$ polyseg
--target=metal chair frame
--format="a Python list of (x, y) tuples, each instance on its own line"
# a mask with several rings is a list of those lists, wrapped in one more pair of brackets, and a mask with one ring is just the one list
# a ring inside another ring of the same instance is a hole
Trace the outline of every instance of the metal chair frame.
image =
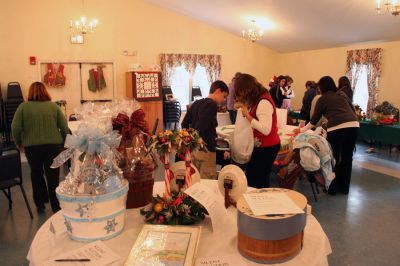
[(11, 188), (15, 186), (19, 186), (20, 188), (31, 219), (33, 219), (33, 214), (26, 195), (25, 191), (23, 187), (21, 163), (19, 150), (15, 148), (9, 148), (5, 149), (0, 149), (0, 188), (3, 192), (7, 198), (9, 202), (9, 210), (12, 210), (12, 199)]

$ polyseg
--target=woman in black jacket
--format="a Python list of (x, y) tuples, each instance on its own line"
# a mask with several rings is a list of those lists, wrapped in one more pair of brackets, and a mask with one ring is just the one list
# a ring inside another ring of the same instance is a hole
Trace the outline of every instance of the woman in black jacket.
[(328, 134), (327, 139), (331, 146), (336, 161), (335, 170), (336, 177), (331, 184), (329, 188), (329, 194), (334, 195), (338, 193), (348, 194), (349, 190), (352, 168), (353, 153), (356, 142), (358, 132), (359, 124), (357, 117), (353, 111), (348, 101), (343, 100), (343, 96), (337, 93), (337, 88), (333, 80), (330, 76), (324, 76), (319, 80), (318, 85), (322, 95), (318, 100), (313, 114), (309, 123), (305, 127), (295, 132), (304, 132), (314, 127), (323, 115), (327, 120), (327, 130)]

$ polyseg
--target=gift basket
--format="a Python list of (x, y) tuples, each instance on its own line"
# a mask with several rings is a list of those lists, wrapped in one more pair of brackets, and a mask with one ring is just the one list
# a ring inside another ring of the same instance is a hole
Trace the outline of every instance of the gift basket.
[[(142, 201), (139, 206), (143, 206), (151, 200), (153, 182), (152, 173), (156, 165), (146, 150), (146, 141), (148, 130), (147, 124), (144, 119), (144, 113), (136, 101), (116, 101), (100, 105), (89, 102), (74, 111), (80, 119), (78, 128), (73, 135), (68, 135), (65, 142), (65, 150), (54, 159), (52, 167), (57, 168), (67, 161), (71, 160), (70, 172), (56, 190), (68, 235), (75, 240), (87, 242), (108, 239), (120, 234), (124, 228), (127, 200), (136, 202), (138, 198)], [(141, 190), (135, 187), (145, 187)]]
[(135, 208), (144, 206), (150, 202), (152, 197), (154, 181), (153, 173), (157, 165), (151, 153), (148, 152), (146, 145), (149, 138), (149, 130), (147, 121), (145, 119), (145, 112), (141, 109), (133, 111), (130, 117), (123, 113), (119, 113), (116, 118), (112, 120), (113, 129), (119, 131), (122, 137), (120, 145), (118, 149), (120, 153), (125, 159), (121, 166), (122, 166), (124, 177), (129, 181), (129, 189), (127, 201), (127, 208)]
[(117, 164), (117, 159), (119, 155), (116, 149), (119, 145), (120, 141), (120, 137), (118, 133), (114, 131), (105, 132), (92, 124), (85, 123), (81, 123), (75, 135), (67, 135), (65, 143), (66, 150), (59, 154), (54, 160), (52, 166), (56, 168), (60, 166), (68, 160), (72, 159), (70, 172), (65, 179), (56, 190), (68, 235), (71, 239), (79, 241), (88, 242), (103, 239), (109, 239), (121, 233), (124, 227), (126, 197), (128, 189), (128, 183), (123, 177), (122, 172)]

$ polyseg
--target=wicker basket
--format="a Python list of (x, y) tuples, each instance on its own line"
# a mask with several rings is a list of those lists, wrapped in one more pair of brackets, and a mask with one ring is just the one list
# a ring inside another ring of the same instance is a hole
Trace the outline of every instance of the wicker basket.
[(124, 172), (124, 176), (129, 182), (129, 188), (126, 205), (127, 209), (136, 208), (142, 207), (148, 204), (151, 200), (153, 192), (153, 188), (154, 182), (153, 173), (156, 167), (155, 161), (151, 160), (144, 160), (143, 162), (139, 162), (136, 166), (134, 171), (129, 171), (127, 168)]

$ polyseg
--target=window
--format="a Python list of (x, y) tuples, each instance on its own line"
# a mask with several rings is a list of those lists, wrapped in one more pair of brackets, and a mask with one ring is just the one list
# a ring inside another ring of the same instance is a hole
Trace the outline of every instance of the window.
[(209, 93), (210, 85), (211, 85), (208, 80), (205, 67), (198, 65), (193, 76), (193, 86), (199, 86), (203, 97), (207, 97)]
[(186, 105), (190, 104), (189, 103), (189, 74), (186, 70), (183, 64), (181, 66), (176, 68), (174, 73), (171, 78), (171, 87), (174, 97), (178, 99), (180, 103), (181, 107), (182, 110), (186, 110)]
[(198, 65), (197, 66), (192, 77), (191, 77), (189, 72), (187, 72), (183, 64), (175, 69), (174, 73), (171, 78), (171, 83), (170, 81), (172, 91), (175, 99), (176, 97), (180, 103), (182, 111), (186, 111), (186, 106), (191, 103), (190, 100), (191, 86), (199, 86), (203, 97), (207, 97), (209, 93), (210, 84), (208, 80), (205, 67)]
[(353, 103), (359, 105), (363, 112), (367, 112), (367, 108), (369, 96), (368, 87), (367, 69), (367, 65), (363, 64), (361, 67), (360, 73), (358, 75), (358, 79), (356, 78), (355, 80), (356, 70), (356, 64), (354, 64), (352, 68), (352, 72), (353, 82), (357, 82), (356, 83), (354, 87), (353, 99)]

